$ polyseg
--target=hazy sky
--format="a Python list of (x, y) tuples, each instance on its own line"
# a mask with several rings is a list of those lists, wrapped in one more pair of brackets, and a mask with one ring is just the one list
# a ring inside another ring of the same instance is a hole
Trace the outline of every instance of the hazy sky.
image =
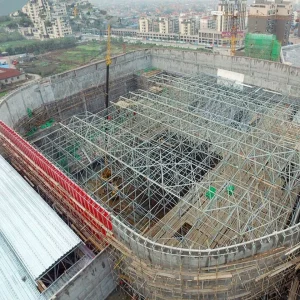
[(27, 0), (0, 0), (0, 15), (7, 15), (11, 13), (12, 12), (19, 10), (26, 4)]

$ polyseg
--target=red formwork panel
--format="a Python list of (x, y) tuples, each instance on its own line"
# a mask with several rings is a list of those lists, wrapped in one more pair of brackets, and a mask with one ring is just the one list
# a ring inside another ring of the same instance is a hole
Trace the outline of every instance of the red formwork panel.
[(44, 174), (40, 174), (43, 178), (51, 187), (59, 189), (62, 197), (66, 201), (75, 209), (87, 224), (91, 224), (93, 228), (91, 228), (93, 233), (95, 228), (102, 234), (106, 235), (107, 230), (112, 232), (112, 224), (110, 214), (93, 199), (82, 189), (62, 172), (56, 167), (39, 152), (7, 125), (4, 122), (0, 121), (0, 133), (23, 153), (25, 154), (24, 158), (29, 164), (31, 160), (42, 170)]

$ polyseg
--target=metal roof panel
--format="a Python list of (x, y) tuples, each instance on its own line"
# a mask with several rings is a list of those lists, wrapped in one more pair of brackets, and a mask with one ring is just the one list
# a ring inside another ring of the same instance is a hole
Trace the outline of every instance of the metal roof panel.
[(6, 162), (4, 158), (0, 155), (0, 230), (24, 265), (33, 278), (37, 279), (64, 256), (77, 246), (81, 241), (78, 237), (63, 221), (40, 196), (14, 168)]
[(46, 298), (40, 294), (33, 279), (32, 279), (18, 259), (11, 250), (5, 238), (0, 234), (0, 283), (1, 299), (8, 300), (14, 299), (15, 300), (24, 300), (28, 299), (32, 300), (36, 299), (43, 300)]

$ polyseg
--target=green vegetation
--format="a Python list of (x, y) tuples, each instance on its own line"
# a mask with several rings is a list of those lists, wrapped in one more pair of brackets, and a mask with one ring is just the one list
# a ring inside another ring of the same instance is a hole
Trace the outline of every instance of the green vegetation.
[(67, 63), (84, 64), (85, 64), (105, 53), (106, 49), (107, 48), (103, 45), (99, 45), (99, 43), (94, 42), (92, 43), (78, 46), (63, 53), (60, 57), (60, 59)]
[(8, 42), (0, 44), (0, 48), (9, 53), (9, 55), (14, 55), (18, 54), (27, 53), (41, 54), (43, 53), (61, 49), (65, 49), (74, 47), (76, 44), (76, 39), (74, 38), (61, 38), (63, 39), (48, 40), (44, 41), (28, 40), (25, 39), (17, 42), (18, 43), (14, 42), (8, 43)]
[(7, 32), (3, 30), (5, 29), (0, 29), (0, 44), (1, 44), (12, 41), (16, 41), (25, 40), (25, 38), (19, 33), (17, 31), (13, 32)]
[(37, 60), (23, 65), (22, 66), (26, 72), (31, 73), (38, 74), (42, 76), (42, 77), (49, 76), (53, 74), (61, 73), (75, 68), (88, 63), (93, 60), (97, 60), (105, 58), (106, 47), (96, 42), (90, 42), (92, 43), (78, 45), (78, 46), (71, 48), (66, 51), (55, 51), (48, 54), (44, 55)]
[(1, 16), (0, 19), (0, 28), (8, 27), (10, 29), (17, 29), (19, 24), (22, 27), (27, 27), (33, 24), (32, 23), (32, 22), (28, 16), (21, 12), (19, 12), (19, 17), (15, 17), (13, 18), (9, 16)]
[(10, 22), (11, 21), (11, 17), (7, 16), (0, 16), (0, 24), (7, 22)]
[(8, 92), (6, 91), (1, 92), (0, 90), (0, 98), (4, 97)]
[[(61, 50), (50, 52), (39, 57), (34, 61), (23, 64), (21, 66), (26, 72), (40, 75), (43, 77), (71, 70), (94, 61), (105, 59), (106, 51), (106, 40), (100, 42), (96, 41), (89, 42), (85, 44), (81, 44), (66, 50)], [(124, 50), (123, 47), (124, 42), (122, 38), (114, 38), (112, 40), (111, 51), (113, 56), (122, 54)], [(134, 51), (140, 49), (164, 47), (153, 44), (149, 44), (137, 43), (135, 44), (126, 44), (126, 52)], [(195, 51), (201, 51), (210, 52), (212, 50), (200, 48)], [(179, 49), (169, 45), (168, 49)]]
[(0, 17), (0, 52), (7, 52), (11, 55), (15, 55), (25, 53), (32, 53), (39, 54), (55, 50), (64, 49), (76, 46), (76, 38), (66, 38), (54, 40), (41, 41), (37, 40), (28, 40), (23, 37), (17, 30), (13, 31), (7, 31), (7, 29), (13, 30), (18, 28), (18, 26), (27, 27), (33, 24), (28, 17), (20, 12), (20, 17), (12, 18), (7, 16), (3, 17)]
[[(7, 49), (14, 49), (19, 47), (23, 47), (34, 43), (34, 41), (30, 40), (26, 40), (17, 30), (17, 29), (19, 25), (24, 27), (28, 26), (32, 23), (31, 22), (28, 18), (28, 17), (23, 16), (18, 18), (11, 18), (7, 16), (3, 17), (0, 17), (0, 52), (7, 51), (8, 53)], [(16, 31), (7, 31), (7, 29), (14, 30)]]
[[(2, 43), (0, 43), (0, 52), (7, 51), (7, 49), (16, 49), (20, 47), (22, 47), (22, 48), (29, 45), (32, 45), (36, 42), (33, 40), (28, 40), (24, 39), (24, 40), (15, 41), (11, 41)], [(25, 53), (23, 52), (19, 52), (16, 54)]]
[(12, 22), (9, 20), (7, 21), (0, 21), (0, 28), (4, 28), (8, 26), (6, 25), (8, 25)]

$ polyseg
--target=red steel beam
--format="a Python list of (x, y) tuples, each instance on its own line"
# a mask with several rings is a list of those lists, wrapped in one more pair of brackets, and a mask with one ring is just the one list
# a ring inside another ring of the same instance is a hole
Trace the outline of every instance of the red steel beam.
[(39, 152), (12, 129), (0, 120), (0, 133), (7, 142), (13, 144), (18, 149), (18, 153), (27, 164), (31, 165), (32, 168), (36, 169), (37, 167), (43, 171), (38, 173), (42, 177), (41, 179), (58, 192), (61, 197), (71, 205), (87, 226), (90, 227), (91, 232), (106, 236), (108, 232), (112, 232), (112, 226), (111, 217), (107, 210), (106, 210), (92, 198), (88, 194), (56, 167)]

